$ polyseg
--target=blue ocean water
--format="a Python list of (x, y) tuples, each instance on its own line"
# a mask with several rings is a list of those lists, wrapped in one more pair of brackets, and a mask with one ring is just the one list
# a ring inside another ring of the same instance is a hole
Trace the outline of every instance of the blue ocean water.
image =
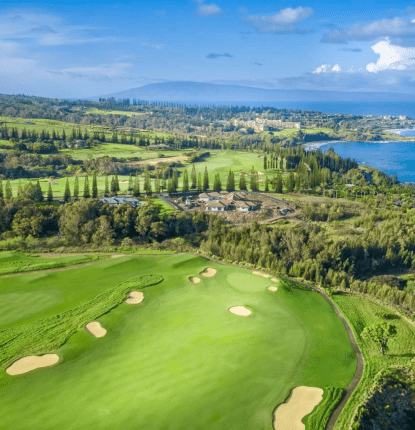
[[(322, 145), (319, 148), (324, 151), (332, 147), (337, 154), (343, 157), (355, 159), (360, 164), (365, 164), (380, 170), (391, 175), (396, 175), (401, 182), (408, 182), (415, 183), (415, 142), (384, 142), (380, 143), (364, 142), (335, 142)], [(401, 132), (402, 135), (411, 136), (415, 136), (415, 130)]]

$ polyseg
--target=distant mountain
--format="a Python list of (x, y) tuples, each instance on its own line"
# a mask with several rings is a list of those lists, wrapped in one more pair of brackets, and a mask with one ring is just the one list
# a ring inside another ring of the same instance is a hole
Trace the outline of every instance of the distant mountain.
[(415, 97), (408, 94), (374, 92), (344, 92), (309, 90), (267, 89), (233, 85), (226, 85), (196, 82), (165, 82), (147, 85), (101, 96), (106, 98), (113, 97), (119, 99), (126, 98), (150, 101), (175, 102), (213, 103), (240, 102), (252, 103), (265, 102), (269, 103), (274, 102), (397, 102), (414, 101)]

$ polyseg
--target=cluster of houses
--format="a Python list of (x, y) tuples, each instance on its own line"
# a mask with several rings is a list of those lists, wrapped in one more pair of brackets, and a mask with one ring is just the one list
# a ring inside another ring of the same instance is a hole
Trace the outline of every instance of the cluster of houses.
[[(253, 211), (259, 209), (259, 204), (251, 200), (247, 199), (246, 194), (242, 192), (237, 193), (233, 192), (222, 191), (220, 192), (215, 192), (203, 193), (198, 196), (198, 201), (203, 202), (207, 211), (222, 211), (235, 210), (245, 212)], [(188, 198), (185, 203), (188, 206), (192, 206), (195, 202)]]
[(256, 131), (267, 131), (279, 129), (284, 128), (282, 129), (290, 128), (297, 129), (301, 129), (301, 123), (291, 122), (279, 120), (272, 120), (261, 118), (257, 118), (254, 120), (250, 120), (246, 121), (234, 119), (230, 121), (236, 126), (240, 126), (253, 129)]

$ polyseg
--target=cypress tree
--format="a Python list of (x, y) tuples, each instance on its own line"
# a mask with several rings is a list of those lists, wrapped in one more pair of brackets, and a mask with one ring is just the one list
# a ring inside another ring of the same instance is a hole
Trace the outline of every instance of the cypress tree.
[(191, 189), (196, 189), (197, 187), (197, 178), (196, 171), (194, 163), (192, 167), (191, 180)]
[(235, 189), (235, 184), (234, 173), (230, 169), (228, 176), (226, 186), (226, 190), (229, 191), (234, 191)]
[(35, 191), (36, 189), (35, 197), (35, 201), (41, 202), (44, 199), (43, 192), (42, 192), (39, 180), (37, 180), (36, 186)]
[(290, 193), (294, 191), (295, 184), (295, 180), (294, 173), (291, 171), (288, 176), (286, 183), (287, 191), (288, 192)]
[(128, 183), (128, 191), (131, 192), (133, 188), (133, 178), (131, 173), (130, 172)]
[(4, 196), (3, 191), (3, 187), (2, 180), (0, 177), (0, 198), (3, 198)]
[(269, 184), (268, 177), (266, 177), (265, 182), (265, 187), (264, 191), (267, 192), (269, 192)]
[(104, 195), (107, 197), (109, 194), (109, 188), (108, 175), (106, 175), (105, 178), (105, 186)]
[(53, 199), (53, 194), (52, 190), (51, 183), (49, 183), (47, 195), (47, 201), (50, 203), (52, 203)]
[(92, 190), (92, 198), (97, 198), (98, 196), (97, 178), (96, 172), (95, 171), (93, 175)]
[(69, 179), (67, 178), (65, 187), (64, 196), (64, 201), (67, 202), (69, 201), (71, 196), (69, 183)]
[(111, 181), (111, 194), (115, 195), (117, 194), (117, 190), (115, 178), (116, 177), (112, 176)]
[(5, 192), (5, 198), (9, 200), (10, 199), (13, 197), (12, 189), (11, 185), (10, 180), (8, 180), (6, 181)]
[(171, 186), (173, 191), (171, 192), (177, 192), (178, 186), (178, 175), (176, 167), (173, 172), (172, 180), (171, 182)]
[(88, 175), (86, 175), (85, 178), (84, 186), (84, 190), (83, 197), (85, 198), (89, 198), (92, 196), (90, 195), (89, 180)]
[(188, 192), (189, 190), (188, 174), (186, 169), (185, 168), (183, 175), (183, 192)]
[(197, 191), (202, 191), (202, 181), (201, 174), (199, 171), (198, 175), (197, 184)]
[(264, 170), (267, 170), (267, 157), (268, 156), (264, 155), (264, 160), (263, 158), (264, 166)]
[(74, 184), (74, 188), (73, 195), (74, 200), (78, 200), (79, 196), (79, 179), (77, 175), (75, 178)]
[(132, 193), (134, 196), (138, 197), (140, 194), (140, 187), (138, 175), (138, 172), (136, 172)]
[(120, 192), (119, 180), (116, 172), (114, 178), (114, 180), (117, 193), (119, 190)]
[(216, 174), (214, 180), (214, 185), (213, 187), (214, 191), (219, 192), (222, 190), (222, 186), (219, 174)]
[(245, 173), (243, 172), (241, 172), (240, 176), (239, 185), (239, 189), (242, 190), (247, 190), (246, 183)]
[(278, 193), (282, 193), (283, 189), (283, 186), (282, 177), (280, 173), (278, 173), (275, 183), (275, 192)]
[(205, 165), (205, 168), (203, 180), (203, 191), (205, 191), (209, 190), (209, 180), (207, 167)]

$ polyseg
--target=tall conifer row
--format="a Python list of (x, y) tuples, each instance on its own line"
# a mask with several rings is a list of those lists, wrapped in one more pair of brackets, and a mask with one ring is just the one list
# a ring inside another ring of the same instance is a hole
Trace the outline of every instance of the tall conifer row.
[(69, 202), (71, 195), (69, 183), (69, 179), (67, 177), (64, 193), (64, 200), (65, 202)]
[(197, 191), (202, 191), (202, 179), (200, 171), (198, 174), (197, 185)]
[(79, 196), (79, 179), (77, 175), (76, 175), (74, 183), (74, 187), (73, 196), (74, 200), (78, 200)]
[(228, 175), (226, 186), (226, 190), (229, 191), (235, 191), (235, 181), (234, 174), (231, 169)]
[(197, 187), (197, 178), (196, 171), (194, 163), (192, 167), (191, 178), (191, 189), (196, 189)]
[(12, 198), (13, 196), (12, 189), (11, 185), (10, 180), (8, 180), (6, 181), (5, 192), (5, 198), (8, 200)]
[(105, 186), (104, 193), (105, 197), (109, 196), (109, 186), (108, 175), (106, 175), (105, 178)]
[(89, 179), (87, 174), (85, 177), (84, 188), (84, 192), (83, 197), (85, 198), (89, 198), (91, 197), (89, 185)]
[(203, 180), (203, 191), (205, 191), (209, 190), (209, 179), (207, 167), (205, 167), (204, 175)]
[(97, 178), (96, 172), (95, 171), (93, 175), (92, 190), (92, 198), (97, 198), (98, 196)]
[(0, 177), (0, 198), (3, 198), (4, 196), (3, 191), (3, 187), (2, 180)]
[(133, 188), (133, 178), (131, 173), (130, 172), (128, 183), (128, 191), (131, 192)]
[(53, 193), (51, 183), (49, 183), (47, 195), (47, 199), (48, 203), (52, 203), (53, 199)]
[(186, 168), (183, 173), (183, 192), (187, 192), (189, 191), (189, 187), (188, 174)]
[(242, 190), (247, 190), (246, 183), (245, 173), (243, 172), (241, 172), (240, 176), (239, 185), (239, 189)]
[(136, 172), (135, 179), (134, 178), (134, 183), (132, 192), (134, 196), (138, 197), (140, 194), (140, 186), (139, 181), (138, 172)]
[(114, 180), (115, 185), (117, 193), (119, 191), (120, 191), (119, 181), (117, 173), (115, 173)]

